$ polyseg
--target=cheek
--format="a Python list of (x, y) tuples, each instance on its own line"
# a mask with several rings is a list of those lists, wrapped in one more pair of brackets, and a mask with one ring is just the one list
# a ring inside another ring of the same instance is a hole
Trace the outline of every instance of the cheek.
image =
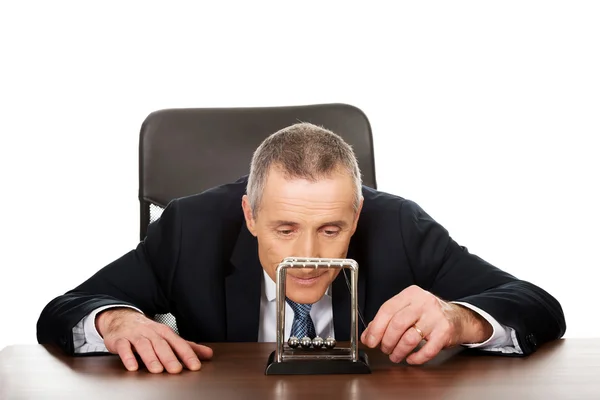
[(270, 263), (279, 263), (286, 257), (294, 256), (295, 245), (293, 240), (282, 240), (270, 232), (265, 232), (261, 231), (257, 237), (260, 247), (263, 251), (264, 257), (270, 261)]
[(321, 243), (321, 257), (326, 258), (345, 258), (347, 254), (349, 243), (349, 239), (344, 238), (339, 240), (333, 241), (325, 241)]
[(283, 259), (289, 255), (284, 247), (274, 239), (259, 236), (258, 242), (259, 250), (259, 257), (263, 267), (275, 281), (275, 272), (278, 265)]

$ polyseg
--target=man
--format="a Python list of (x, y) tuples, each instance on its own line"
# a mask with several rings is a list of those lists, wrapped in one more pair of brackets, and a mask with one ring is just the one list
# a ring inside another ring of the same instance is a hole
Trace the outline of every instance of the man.
[[(560, 303), (542, 289), (499, 270), (451, 240), (448, 232), (412, 201), (362, 186), (358, 163), (351, 147), (333, 132), (304, 122), (274, 133), (261, 144), (253, 156), (249, 177), (193, 196), (172, 201), (136, 249), (113, 262), (73, 290), (49, 302), (38, 320), (38, 342), (56, 344), (70, 354), (108, 351), (119, 355), (128, 371), (140, 368), (133, 352), (137, 352), (149, 371), (178, 373), (184, 368), (200, 370), (200, 360), (211, 358), (212, 350), (200, 342), (275, 341), (275, 269), (284, 257), (352, 258), (359, 263), (359, 310), (369, 326), (360, 326), (361, 341), (370, 348), (378, 347), (394, 361), (421, 365), (447, 347), (461, 345), (493, 354), (529, 355), (540, 344), (563, 336), (566, 326)], [(300, 269), (287, 272), (287, 315), (286, 338), (292, 335), (333, 336), (338, 340), (348, 340), (350, 296), (339, 270)], [(177, 319), (179, 334), (149, 318), (171, 312)], [(413, 351), (425, 339), (424, 347)]]

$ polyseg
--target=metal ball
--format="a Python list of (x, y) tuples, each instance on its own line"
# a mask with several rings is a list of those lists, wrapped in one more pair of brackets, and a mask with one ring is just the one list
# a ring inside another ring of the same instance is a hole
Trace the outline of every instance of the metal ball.
[(335, 347), (336, 343), (335, 339), (332, 337), (328, 337), (324, 342), (325, 347), (328, 349), (332, 349)]
[(316, 336), (312, 341), (312, 346), (315, 348), (320, 348), (324, 345), (324, 341), (322, 337)]
[(294, 336), (291, 336), (288, 340), (288, 346), (291, 348), (296, 348), (299, 346), (300, 342), (298, 338)]
[(300, 345), (304, 348), (310, 348), (312, 341), (307, 335), (300, 340)]

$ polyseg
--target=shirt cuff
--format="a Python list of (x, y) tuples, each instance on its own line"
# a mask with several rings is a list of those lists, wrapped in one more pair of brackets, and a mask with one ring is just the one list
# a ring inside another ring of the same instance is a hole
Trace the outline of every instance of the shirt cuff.
[(481, 316), (492, 326), (493, 332), (490, 338), (483, 342), (472, 344), (463, 344), (464, 347), (488, 351), (499, 352), (507, 354), (523, 354), (516, 338), (516, 333), (514, 329), (507, 326), (502, 325), (487, 312), (471, 304), (463, 302), (452, 302), (465, 307), (477, 313)]
[(73, 340), (75, 353), (108, 352), (103, 339), (96, 328), (95, 321), (97, 314), (109, 308), (129, 308), (134, 309), (143, 314), (142, 311), (135, 307), (128, 305), (107, 305), (94, 310), (82, 319), (73, 329)]

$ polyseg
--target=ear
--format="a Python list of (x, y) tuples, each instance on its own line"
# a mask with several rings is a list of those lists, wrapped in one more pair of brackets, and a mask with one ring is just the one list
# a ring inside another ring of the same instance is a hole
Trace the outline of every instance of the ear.
[(256, 236), (256, 226), (250, 203), (247, 195), (242, 196), (242, 207), (246, 224), (249, 230), (253, 236)]
[(357, 228), (358, 221), (360, 216), (363, 205), (364, 199), (362, 196), (361, 198), (358, 209), (357, 209), (354, 220), (352, 228), (352, 235), (354, 234)]

